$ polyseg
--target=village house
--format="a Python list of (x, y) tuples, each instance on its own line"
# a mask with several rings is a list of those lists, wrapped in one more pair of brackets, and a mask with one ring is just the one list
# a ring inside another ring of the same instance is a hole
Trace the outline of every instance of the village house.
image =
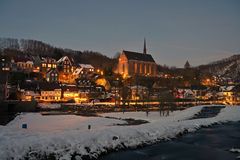
[(40, 67), (41, 65), (41, 72), (46, 72), (50, 69), (54, 69), (57, 68), (57, 62), (54, 58), (47, 57), (43, 58), (42, 57), (41, 63)]
[(180, 99), (185, 99), (192, 100), (196, 98), (196, 96), (193, 91), (189, 88), (177, 88), (174, 90), (174, 94), (175, 98)]
[(3, 71), (10, 71), (11, 69), (11, 63), (9, 57), (1, 55), (0, 56), (0, 70)]
[(92, 75), (93, 73), (94, 75), (94, 67), (92, 65), (88, 64), (78, 64), (78, 65), (75, 70), (74, 69), (73, 75), (75, 79), (79, 78), (88, 77)]
[(23, 57), (17, 56), (19, 57), (15, 57), (13, 60), (13, 61), (16, 65), (17, 69), (17, 71), (30, 72), (32, 72), (33, 68), (33, 60), (29, 57), (25, 57), (21, 56)]
[(74, 63), (73, 59), (68, 57), (69, 56), (65, 56), (61, 58), (57, 61), (58, 68), (60, 72), (67, 73), (73, 73), (74, 69)]
[(56, 68), (53, 68), (49, 69), (46, 73), (46, 81), (49, 82), (58, 82), (59, 80), (59, 73), (57, 69)]
[(80, 96), (79, 88), (75, 85), (63, 85), (61, 86), (62, 92), (62, 97), (61, 97), (63, 101), (75, 100), (73, 101), (78, 102), (80, 102), (81, 101)]
[(32, 72), (39, 73), (41, 68), (41, 58), (38, 56), (32, 56), (33, 62), (33, 68)]
[(59, 82), (64, 83), (75, 83), (75, 81), (73, 73), (76, 67), (75, 67), (73, 59), (68, 57), (69, 56), (65, 56), (61, 58), (57, 61), (57, 68), (59, 72)]
[(195, 98), (199, 99), (203, 99), (205, 96), (207, 92), (207, 87), (206, 86), (198, 85), (192, 85), (191, 88), (192, 91), (194, 96), (195, 96)]
[(139, 100), (146, 99), (148, 96), (148, 88), (144, 86), (136, 85), (138, 86), (131, 86), (130, 89), (131, 96), (130, 99), (133, 100)]
[(90, 64), (79, 64), (79, 67), (82, 68), (81, 74), (87, 75), (85, 74), (90, 74), (94, 73), (94, 67)]
[(222, 93), (223, 99), (225, 103), (230, 104), (240, 103), (240, 87), (239, 85), (233, 86), (235, 85), (232, 85), (228, 86), (221, 86), (220, 89)]
[(40, 92), (40, 101), (45, 102), (54, 102), (61, 101), (61, 88), (60, 84), (56, 83), (41, 83), (39, 84)]
[(39, 84), (37, 82), (27, 81), (25, 82), (21, 82), (23, 83), (18, 84), (17, 91), (17, 96), (19, 100), (24, 101), (30, 101), (34, 100), (39, 101), (40, 99)]

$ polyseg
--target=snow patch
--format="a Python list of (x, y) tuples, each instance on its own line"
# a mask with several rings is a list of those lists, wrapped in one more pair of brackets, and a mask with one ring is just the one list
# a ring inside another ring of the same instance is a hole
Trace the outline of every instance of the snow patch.
[[(213, 124), (231, 121), (240, 121), (240, 107), (224, 107), (216, 117), (199, 119), (189, 119), (199, 112), (204, 106), (197, 106), (181, 111), (172, 112), (169, 117), (157, 117), (156, 113), (150, 112), (148, 117), (144, 116), (144, 113), (138, 112), (127, 113), (126, 116), (124, 114), (116, 113), (102, 114), (125, 118), (128, 117), (141, 119), (140, 116), (151, 122), (140, 125), (132, 126), (114, 126), (113, 123), (126, 123), (120, 120), (97, 117), (84, 117), (71, 115), (57, 116), (42, 116), (37, 113), (32, 113), (22, 114), (6, 126), (0, 126), (0, 157), (3, 159), (23, 159), (26, 155), (30, 158), (36, 158), (36, 156), (47, 155), (52, 155), (56, 157), (56, 159), (70, 159), (74, 154), (79, 160), (83, 156), (93, 157), (97, 158), (100, 154), (109, 150), (130, 147), (135, 147), (144, 144), (150, 144), (158, 141), (162, 139), (168, 139), (175, 138), (178, 134), (195, 131), (202, 126), (209, 126)], [(28, 123), (28, 129), (23, 129), (19, 127), (23, 123)], [(92, 125), (92, 129), (88, 130), (87, 127), (90, 123)]]

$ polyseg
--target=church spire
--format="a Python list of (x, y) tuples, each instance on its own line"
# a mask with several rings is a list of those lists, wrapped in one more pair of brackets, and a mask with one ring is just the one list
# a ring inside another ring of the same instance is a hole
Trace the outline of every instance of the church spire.
[(143, 54), (147, 54), (146, 43), (146, 39), (144, 37), (144, 43)]

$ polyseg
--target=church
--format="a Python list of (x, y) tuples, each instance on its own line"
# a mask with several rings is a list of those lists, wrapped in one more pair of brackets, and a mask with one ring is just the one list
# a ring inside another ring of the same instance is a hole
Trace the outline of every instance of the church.
[(123, 50), (120, 55), (118, 59), (118, 63), (116, 71), (117, 73), (122, 75), (123, 77), (142, 76), (156, 77), (157, 73), (157, 65), (154, 60), (152, 56), (149, 54), (147, 54), (146, 43), (145, 38), (144, 41), (144, 46), (143, 53), (134, 52), (130, 51)]

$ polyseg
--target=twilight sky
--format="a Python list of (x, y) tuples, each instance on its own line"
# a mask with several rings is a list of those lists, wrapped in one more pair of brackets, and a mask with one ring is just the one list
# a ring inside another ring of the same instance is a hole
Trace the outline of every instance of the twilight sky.
[(152, 54), (157, 63), (164, 64), (171, 66), (183, 67), (184, 63), (189, 60), (190, 64), (195, 66), (201, 64), (205, 64), (235, 54), (240, 53), (240, 0), (37, 0), (0, 0), (0, 37), (20, 38), (40, 40), (51, 44), (58, 47), (80, 50), (91, 50), (98, 51), (108, 56), (112, 57), (123, 49), (142, 52), (143, 46), (143, 40), (146, 36), (148, 52)]

